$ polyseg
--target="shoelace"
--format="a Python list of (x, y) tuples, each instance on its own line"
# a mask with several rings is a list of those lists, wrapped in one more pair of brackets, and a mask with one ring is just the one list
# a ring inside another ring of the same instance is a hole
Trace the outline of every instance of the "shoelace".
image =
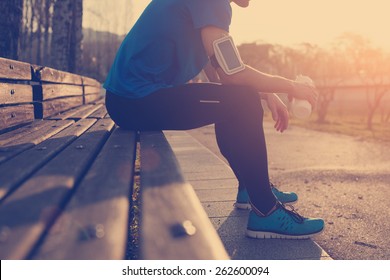
[(281, 191), (278, 190), (276, 186), (272, 183), (270, 181), (270, 186), (273, 192), (276, 193), (281, 194)]
[[(295, 221), (299, 223), (303, 223), (305, 218), (298, 213), (296, 211), (294, 207), (290, 205), (286, 205), (279, 202), (280, 206), (281, 207), (290, 214)], [(287, 209), (287, 207), (289, 208), (291, 209)]]

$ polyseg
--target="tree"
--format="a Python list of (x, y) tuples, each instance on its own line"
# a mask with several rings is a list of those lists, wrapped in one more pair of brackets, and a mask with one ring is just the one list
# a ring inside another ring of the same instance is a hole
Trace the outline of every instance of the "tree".
[(45, 65), (49, 63), (50, 62), (49, 41), (50, 34), (50, 30), (52, 26), (52, 15), (51, 10), (54, 3), (54, 0), (45, 0), (44, 13), (44, 26), (43, 55), (43, 62)]
[(325, 50), (319, 49), (315, 58), (316, 65), (313, 65), (313, 74), (316, 81), (319, 92), (319, 96), (317, 106), (317, 123), (325, 123), (329, 108), (332, 101), (334, 100), (335, 92), (338, 86), (350, 78), (353, 74), (346, 58), (346, 54), (342, 52), (337, 48), (335, 47), (331, 50)]
[(339, 44), (341, 44), (345, 50), (346, 53), (351, 61), (350, 63), (355, 71), (355, 75), (360, 79), (360, 83), (365, 87), (368, 109), (366, 127), (368, 130), (372, 130), (372, 126), (375, 113), (379, 108), (384, 97), (388, 90), (390, 75), (390, 57), (384, 53), (382, 49), (374, 48), (367, 39), (360, 35), (348, 33), (344, 33), (340, 38)]
[(82, 43), (82, 28), (83, 0), (62, 0), (55, 2), (54, 7), (53, 25), (52, 27), (53, 31), (51, 47), (51, 66), (58, 69), (75, 73), (80, 73), (81, 69)]
[[(385, 94), (389, 92), (390, 64), (390, 57), (385, 55), (381, 49), (367, 49), (364, 54), (364, 62), (363, 67), (364, 70), (360, 72), (360, 77), (367, 86), (366, 91), (367, 102), (368, 106), (367, 125), (367, 129), (372, 130), (372, 126), (375, 113), (379, 109)], [(373, 84), (372, 88), (368, 87)]]
[(0, 3), (0, 10), (2, 15), (0, 17), (0, 57), (4, 57), (17, 60), (18, 58), (18, 44), (23, 12), (23, 0), (8, 0), (6, 1), (2, 0)]
[(48, 65), (50, 61), (50, 44), (52, 27), (51, 22), (53, 14), (53, 5), (55, 0), (24, 0), (23, 16), (22, 23), (21, 34), (19, 40), (20, 53), (19, 58), (24, 61), (40, 65)]

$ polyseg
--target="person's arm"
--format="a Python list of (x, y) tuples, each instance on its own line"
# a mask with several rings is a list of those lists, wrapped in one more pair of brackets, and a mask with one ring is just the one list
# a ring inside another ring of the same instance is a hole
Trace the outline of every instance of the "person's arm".
[(210, 62), (208, 62), (204, 68), (203, 69), (203, 70), (209, 81), (210, 82), (216, 83), (220, 83), (220, 80), (218, 75), (216, 71), (212, 66)]
[[(221, 81), (217, 72), (211, 64), (209, 61), (203, 69), (203, 71), (207, 78), (209, 82), (216, 83), (221, 83)], [(261, 98), (266, 100), (269, 94), (265, 93), (259, 93), (261, 96)]]
[[(287, 93), (291, 97), (299, 99), (304, 99), (310, 102), (314, 108), (317, 98), (317, 92), (315, 88), (310, 86), (287, 79), (279, 76), (271, 75), (261, 72), (245, 64), (245, 69), (237, 73), (228, 76), (222, 69), (218, 68), (216, 70), (222, 84), (233, 84), (251, 86), (260, 92), (264, 92)], [(201, 33), (204, 47), (209, 57), (214, 55), (213, 44), (214, 40), (230, 35), (222, 29), (212, 26), (207, 26), (203, 28)]]

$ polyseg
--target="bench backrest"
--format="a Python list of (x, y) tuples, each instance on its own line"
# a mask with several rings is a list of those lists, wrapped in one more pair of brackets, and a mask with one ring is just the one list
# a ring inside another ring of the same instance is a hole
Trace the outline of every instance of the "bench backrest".
[(101, 84), (94, 79), (46, 67), (26, 63), (3, 58), (0, 58), (0, 131), (6, 129), (31, 122), (35, 119), (41, 119), (46, 118), (75, 107), (94, 102), (102, 97)]
[(33, 91), (31, 83), (32, 79), (32, 72), (30, 64), (6, 59), (0, 58), (0, 131), (7, 128), (21, 124), (31, 122), (34, 120)]

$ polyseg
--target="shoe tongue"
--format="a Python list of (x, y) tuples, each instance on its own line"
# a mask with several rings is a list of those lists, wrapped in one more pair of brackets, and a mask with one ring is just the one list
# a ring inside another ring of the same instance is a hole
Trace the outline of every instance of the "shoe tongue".
[(282, 204), (282, 206), (284, 209), (286, 211), (291, 215), (293, 219), (297, 221), (299, 223), (303, 223), (304, 219), (304, 217), (297, 213), (293, 206), (289, 205), (288, 207), (291, 209), (287, 209), (287, 207), (286, 206)]

